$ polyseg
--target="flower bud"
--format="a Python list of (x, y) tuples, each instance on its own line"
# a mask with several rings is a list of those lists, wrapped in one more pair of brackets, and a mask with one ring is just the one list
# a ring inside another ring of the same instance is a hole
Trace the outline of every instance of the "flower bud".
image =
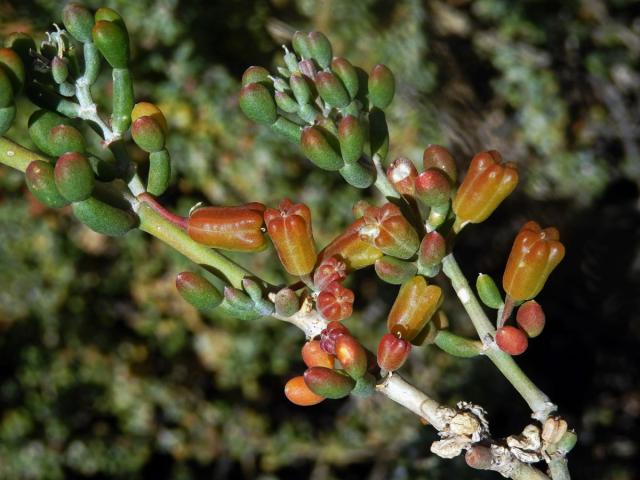
[(313, 277), (314, 287), (317, 291), (321, 291), (327, 288), (329, 284), (343, 280), (346, 276), (346, 264), (336, 257), (328, 257), (321, 261), (320, 265), (315, 270)]
[(320, 340), (312, 340), (305, 343), (301, 351), (302, 359), (307, 367), (324, 367), (333, 369), (334, 365), (334, 356), (328, 353), (322, 349)]
[(457, 168), (454, 159), (446, 148), (438, 145), (431, 145), (423, 152), (423, 162), (424, 170), (428, 170), (432, 168), (435, 168), (440, 170), (447, 174), (451, 183), (455, 183), (457, 179)]
[(323, 401), (325, 398), (312, 392), (306, 384), (303, 376), (298, 376), (289, 380), (285, 386), (284, 392), (287, 399), (297, 406), (310, 406), (315, 405)]
[(278, 315), (285, 317), (290, 317), (300, 310), (300, 300), (294, 291), (288, 288), (284, 288), (276, 293), (274, 301), (275, 310)]
[(23, 61), (15, 51), (9, 48), (0, 48), (0, 71), (4, 72), (11, 84), (12, 89), (11, 90), (14, 96), (18, 94), (24, 85), (25, 79), (25, 69)]
[(69, 73), (68, 62), (66, 58), (55, 56), (51, 63), (51, 68), (52, 76), (54, 80), (57, 84), (62, 84), (67, 80)]
[(315, 76), (315, 82), (318, 92), (322, 99), (329, 105), (333, 107), (340, 108), (346, 107), (350, 102), (350, 98), (344, 86), (338, 78), (333, 73), (322, 71)]
[(527, 335), (521, 330), (512, 326), (503, 326), (497, 330), (495, 338), (497, 344), (500, 349), (510, 355), (519, 355), (526, 351), (528, 344)]
[(397, 335), (406, 340), (411, 341), (419, 334), (439, 308), (443, 300), (442, 292), (439, 286), (429, 285), (423, 276), (415, 276), (400, 287), (400, 290), (387, 319), (387, 326), (390, 333)]
[(289, 274), (297, 276), (306, 275), (312, 271), (317, 259), (312, 230), (310, 209), (304, 204), (294, 204), (286, 198), (280, 204), (278, 209), (267, 209), (264, 214), (265, 223), (269, 234), (284, 268)]
[(336, 238), (325, 247), (319, 256), (323, 259), (330, 257), (335, 256), (344, 262), (348, 271), (357, 270), (374, 264), (377, 259), (383, 256), (382, 251), (378, 248), (363, 241), (360, 237), (359, 230), (364, 224), (364, 219), (360, 218), (348, 227), (345, 232)]
[(291, 89), (293, 93), (295, 98), (299, 105), (304, 105), (309, 103), (312, 99), (312, 91), (307, 79), (302, 75), (298, 73), (291, 76), (289, 81)]
[(380, 368), (390, 372), (395, 371), (402, 367), (409, 355), (411, 350), (411, 343), (391, 333), (387, 333), (381, 338), (377, 352), (377, 362)]
[(415, 230), (404, 217), (398, 207), (390, 202), (380, 207), (371, 207), (367, 209), (363, 217), (364, 223), (359, 232), (362, 240), (377, 247), (384, 253), (391, 256), (403, 259), (407, 259), (414, 255), (419, 246), (419, 240)]
[(263, 85), (259, 83), (251, 83), (242, 87), (239, 96), (239, 105), (244, 114), (251, 120), (257, 123), (265, 124), (269, 125), (274, 123), (277, 119), (276, 105), (273, 97), (270, 91)]
[(301, 147), (306, 157), (319, 167), (326, 170), (337, 170), (341, 168), (344, 163), (341, 157), (336, 150), (331, 144), (328, 139), (329, 133), (316, 126), (310, 126), (303, 129), (301, 139)]
[(432, 207), (436, 207), (448, 204), (450, 198), (452, 186), (448, 176), (441, 170), (433, 168), (421, 173), (416, 177), (415, 184), (416, 196), (426, 205)]
[(453, 200), (452, 208), (457, 217), (457, 222), (461, 227), (466, 223), (479, 223), (485, 220), (514, 189), (518, 181), (518, 174), (514, 165), (509, 163), (505, 164), (500, 163), (501, 158), (499, 153), (495, 151), (479, 153), (472, 159), (469, 169)]
[(340, 121), (338, 125), (338, 137), (340, 145), (340, 152), (343, 159), (346, 164), (351, 164), (357, 162), (362, 155), (366, 137), (366, 134), (363, 125), (357, 117), (350, 115), (345, 115)]
[(356, 70), (352, 64), (347, 59), (339, 57), (335, 57), (331, 62), (331, 70), (340, 80), (345, 87), (351, 99), (355, 98), (358, 92), (358, 85), (359, 87), (358, 76)]
[(75, 217), (81, 222), (97, 233), (110, 236), (122, 236), (138, 225), (138, 217), (132, 212), (128, 210), (124, 210), (125, 205), (120, 205), (124, 208), (111, 204), (108, 199), (104, 199), (93, 197), (87, 199), (79, 202), (74, 202), (72, 206)]
[(96, 22), (92, 29), (92, 35), (93, 41), (100, 52), (112, 68), (117, 69), (122, 69), (127, 68), (130, 54), (129, 49), (129, 38), (126, 29), (119, 23), (103, 20)]
[(322, 291), (318, 295), (316, 302), (316, 306), (319, 313), (326, 319), (330, 321), (340, 321), (351, 316), (353, 309), (354, 295), (352, 291), (344, 287), (338, 282), (332, 282)]
[(249, 84), (254, 83), (259, 83), (268, 82), (270, 74), (268, 70), (260, 66), (249, 66), (243, 74), (241, 84), (243, 87)]
[(131, 132), (134, 142), (143, 150), (150, 153), (159, 151), (163, 149), (165, 144), (165, 136), (160, 125), (151, 117), (147, 116), (141, 116), (134, 121), (131, 127)]
[(411, 160), (404, 157), (399, 157), (393, 161), (387, 169), (386, 174), (389, 181), (394, 187), (396, 191), (402, 195), (411, 196), (415, 195), (415, 182), (418, 175), (417, 169)]
[(440, 233), (436, 231), (433, 231), (426, 234), (423, 238), (420, 245), (418, 259), (418, 264), (421, 269), (429, 270), (440, 265), (446, 253), (446, 241)]
[(54, 171), (54, 177), (57, 189), (64, 198), (71, 202), (76, 202), (89, 198), (93, 190), (95, 181), (93, 171), (87, 159), (83, 154), (76, 152), (70, 152), (61, 155), (56, 163)]
[(200, 311), (210, 311), (219, 306), (223, 299), (222, 295), (205, 277), (193, 272), (182, 272), (176, 276), (176, 287), (181, 296), (190, 304)]
[(144, 116), (152, 118), (160, 127), (166, 136), (168, 132), (168, 128), (167, 121), (164, 115), (160, 109), (154, 104), (149, 102), (148, 102), (140, 102), (135, 104), (131, 112), (131, 121), (134, 122), (139, 118)]
[(399, 285), (405, 282), (415, 275), (417, 271), (416, 263), (403, 261), (393, 257), (388, 256), (384, 256), (375, 261), (375, 270), (379, 278), (387, 283)]
[(493, 279), (488, 274), (479, 274), (476, 281), (476, 289), (481, 300), (488, 308), (499, 309), (504, 303), (502, 297)]
[(60, 193), (56, 186), (54, 178), (54, 168), (50, 163), (36, 159), (29, 164), (25, 172), (25, 178), (28, 189), (41, 203), (51, 208), (61, 208), (69, 203)]
[(332, 56), (332, 47), (330, 42), (326, 36), (320, 32), (314, 31), (309, 33), (308, 34), (308, 46), (314, 60), (319, 64), (321, 68), (328, 68), (331, 62)]
[(339, 337), (343, 335), (349, 335), (350, 333), (348, 329), (344, 325), (337, 321), (330, 321), (326, 328), (322, 330), (320, 337), (320, 344), (322, 349), (326, 352), (334, 356), (336, 352), (336, 342)]
[(63, 23), (67, 31), (78, 41), (82, 43), (87, 43), (92, 42), (92, 29), (94, 25), (94, 16), (87, 8), (80, 4), (76, 3), (68, 3), (63, 10)]
[(519, 327), (526, 333), (529, 338), (533, 338), (539, 336), (545, 325), (545, 314), (541, 306), (534, 300), (530, 300), (521, 305), (518, 309), (516, 316), (516, 321)]
[(304, 372), (304, 380), (309, 389), (316, 394), (326, 398), (335, 399), (339, 399), (347, 396), (355, 386), (355, 381), (347, 375), (338, 371), (324, 367), (311, 367)]
[(395, 91), (395, 79), (393, 74), (389, 68), (382, 64), (377, 64), (372, 70), (369, 76), (368, 84), (369, 98), (373, 106), (383, 109), (389, 106), (393, 98)]
[(536, 222), (530, 221), (523, 226), (516, 237), (509, 256), (503, 277), (503, 288), (510, 297), (517, 301), (527, 300), (536, 296), (542, 289), (550, 274), (563, 258), (565, 253), (564, 246), (560, 243), (558, 230), (552, 227), (547, 228), (543, 230)]
[(356, 380), (363, 377), (367, 370), (367, 356), (365, 350), (357, 340), (353, 336), (347, 335), (342, 335), (336, 339), (335, 348), (336, 356), (343, 368), (349, 376)]
[(197, 242), (211, 247), (235, 251), (253, 252), (263, 250), (267, 245), (266, 240), (262, 232), (264, 205), (254, 203), (245, 205), (226, 207), (209, 207), (199, 208), (192, 212), (187, 222), (187, 231), (190, 237)]

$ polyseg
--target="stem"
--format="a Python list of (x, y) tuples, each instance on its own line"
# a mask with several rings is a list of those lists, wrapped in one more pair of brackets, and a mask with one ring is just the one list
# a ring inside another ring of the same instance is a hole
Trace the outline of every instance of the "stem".
[(375, 166), (376, 172), (377, 172), (375, 184), (376, 188), (387, 198), (399, 198), (400, 196), (393, 187), (389, 181), (383, 169), (380, 156), (378, 154), (374, 154), (372, 160)]
[(8, 166), (24, 173), (29, 164), (34, 160), (49, 161), (46, 157), (25, 148), (5, 137), (0, 137), (0, 162)]
[(565, 457), (555, 458), (549, 462), (549, 467), (550, 475), (552, 480), (570, 480), (570, 474), (568, 468), (568, 463)]
[(181, 253), (196, 263), (214, 270), (215, 274), (228, 281), (233, 287), (242, 289), (241, 281), (246, 276), (253, 274), (218, 252), (194, 241), (184, 231), (144, 202), (138, 204), (137, 213), (140, 219), (139, 228), (162, 241)]
[(495, 330), (458, 265), (452, 253), (443, 258), (443, 271), (450, 280), (457, 295), (470, 318), (481, 340), (485, 346), (485, 353), (528, 404), (533, 413), (532, 417), (542, 422), (557, 408), (543, 392), (534, 384), (509, 355), (498, 348), (494, 341)]
[(144, 192), (146, 193), (139, 194), (137, 198), (141, 201), (147, 204), (158, 213), (175, 225), (179, 227), (183, 230), (187, 230), (187, 219), (183, 217), (173, 213), (164, 208), (151, 194)]

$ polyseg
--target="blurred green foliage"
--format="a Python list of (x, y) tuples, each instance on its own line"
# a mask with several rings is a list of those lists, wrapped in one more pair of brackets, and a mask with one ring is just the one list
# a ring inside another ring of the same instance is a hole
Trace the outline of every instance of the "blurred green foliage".
[[(169, 121), (175, 184), (162, 199), (183, 214), (197, 201), (223, 205), (253, 200), (273, 205), (286, 195), (310, 204), (317, 243), (324, 246), (351, 218), (351, 206), (360, 196), (336, 175), (318, 170), (282, 139), (244, 119), (237, 106), (238, 78), (248, 65), (278, 63), (279, 48), (297, 28), (324, 30), (338, 54), (367, 69), (386, 62), (396, 73), (398, 93), (390, 113), (392, 152), (418, 160), (427, 143), (441, 143), (451, 148), (462, 168), (474, 152), (494, 147), (520, 166), (524, 185), (517, 203), (531, 206), (534, 199), (565, 205), (570, 213), (591, 206), (611, 181), (624, 178), (637, 183), (640, 177), (638, 147), (640, 15), (633, 1), (385, 0), (336, 1), (272, 0), (201, 2), (194, 0), (105, 1), (124, 16), (132, 38), (136, 99), (158, 102)], [(168, 248), (136, 232), (117, 240), (100, 237), (74, 222), (68, 211), (46, 211), (27, 195), (19, 174), (0, 168), (0, 361), (0, 478), (312, 478), (316, 479), (349, 478), (492, 478), (468, 471), (461, 460), (441, 462), (426, 449), (436, 435), (399, 407), (379, 398), (327, 402), (308, 411), (288, 404), (281, 392), (286, 379), (301, 372), (301, 332), (274, 321), (243, 322), (230, 318), (202, 317), (178, 297), (173, 284), (176, 273), (194, 267)], [(406, 369), (413, 382), (445, 402), (469, 397), (495, 413), (499, 435), (520, 429), (528, 413), (488, 364), (453, 359), (431, 348), (417, 350)], [(371, 349), (384, 330), (384, 318), (395, 292), (381, 285), (370, 272), (357, 274), (350, 282), (357, 294), (357, 314), (346, 323)], [(19, 29), (39, 35), (61, 16), (59, 1), (40, 0), (0, 4), (0, 37)], [(621, 445), (594, 459), (600, 478), (632, 479), (639, 473), (629, 459), (629, 439), (622, 434)], [(597, 404), (572, 418), (587, 446), (583, 458), (589, 459), (606, 446), (594, 434), (612, 410)], [(271, 281), (283, 281), (269, 251), (239, 260)], [(11, 136), (28, 144), (25, 126), (29, 111), (24, 104)], [(109, 106), (108, 77), (98, 83), (95, 98)], [(467, 327), (456, 319), (456, 305), (446, 305), (458, 329)], [(511, 230), (498, 243), (506, 256)], [(500, 256), (487, 265), (498, 270), (504, 261)], [(144, 155), (132, 150), (144, 170)], [(85, 3), (94, 9), (104, 3), (92, 0)], [(508, 406), (496, 399), (514, 398)]]

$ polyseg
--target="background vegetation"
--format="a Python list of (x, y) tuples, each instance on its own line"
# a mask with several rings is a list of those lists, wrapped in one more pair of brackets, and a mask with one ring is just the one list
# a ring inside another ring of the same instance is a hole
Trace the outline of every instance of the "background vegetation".
[[(520, 361), (578, 431), (580, 442), (570, 457), (574, 478), (634, 479), (640, 475), (636, 462), (640, 446), (640, 306), (639, 119), (640, 111), (640, 9), (634, 0), (511, 1), (507, 0), (357, 0), (238, 0), (203, 2), (195, 0), (105, 1), (124, 16), (132, 38), (136, 98), (158, 102), (170, 122), (175, 183), (162, 200), (184, 214), (197, 201), (218, 204), (255, 200), (272, 205), (286, 195), (311, 205), (317, 242), (322, 246), (352, 219), (350, 209), (359, 194), (334, 174), (317, 170), (284, 140), (244, 119), (237, 105), (238, 80), (247, 65), (274, 65), (280, 46), (297, 28), (325, 31), (339, 54), (368, 69), (380, 61), (393, 68), (400, 86), (390, 114), (392, 153), (417, 159), (429, 142), (448, 146), (463, 169), (474, 152), (494, 147), (520, 166), (522, 185), (487, 223), (465, 230), (458, 244), (459, 259), (470, 279), (480, 271), (500, 277), (514, 233), (527, 218), (559, 226), (568, 254), (539, 299), (547, 311), (548, 327)], [(247, 322), (198, 314), (175, 293), (174, 277), (190, 265), (176, 253), (136, 231), (119, 240), (101, 237), (74, 221), (69, 211), (48, 211), (30, 198), (20, 175), (3, 168), (0, 177), (0, 478), (228, 478), (399, 479), (496, 478), (469, 470), (461, 459), (443, 462), (427, 452), (435, 433), (410, 414), (383, 398), (336, 400), (307, 410), (288, 404), (281, 391), (286, 379), (300, 372), (301, 332), (277, 321)], [(527, 417), (526, 406), (488, 362), (453, 359), (432, 348), (416, 349), (405, 371), (412, 381), (444, 402), (468, 399), (487, 407), (497, 436), (520, 431)], [(367, 271), (352, 279), (357, 313), (347, 324), (371, 348), (384, 330), (384, 318), (396, 291)], [(0, 1), (0, 38), (18, 29), (38, 35), (60, 18), (60, 1)], [(274, 281), (282, 277), (267, 252), (242, 260)], [(11, 136), (28, 144), (25, 126), (29, 111), (25, 104)], [(445, 306), (457, 328), (467, 328), (460, 310), (453, 301)], [(101, 79), (99, 97), (108, 105), (108, 78)], [(85, 3), (94, 8), (104, 3), (92, 0)]]

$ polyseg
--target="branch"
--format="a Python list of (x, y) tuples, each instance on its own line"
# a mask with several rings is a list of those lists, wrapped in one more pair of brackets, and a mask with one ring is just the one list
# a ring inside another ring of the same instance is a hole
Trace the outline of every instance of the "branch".
[(542, 423), (557, 407), (550, 400), (547, 395), (538, 388), (520, 368), (515, 362), (511, 356), (499, 349), (494, 340), (495, 334), (495, 329), (487, 317), (483, 309), (452, 254), (448, 254), (443, 260), (443, 273), (449, 278), (458, 297), (470, 318), (481, 340), (485, 346), (485, 354), (496, 366), (524, 399), (532, 410), (532, 417)]

